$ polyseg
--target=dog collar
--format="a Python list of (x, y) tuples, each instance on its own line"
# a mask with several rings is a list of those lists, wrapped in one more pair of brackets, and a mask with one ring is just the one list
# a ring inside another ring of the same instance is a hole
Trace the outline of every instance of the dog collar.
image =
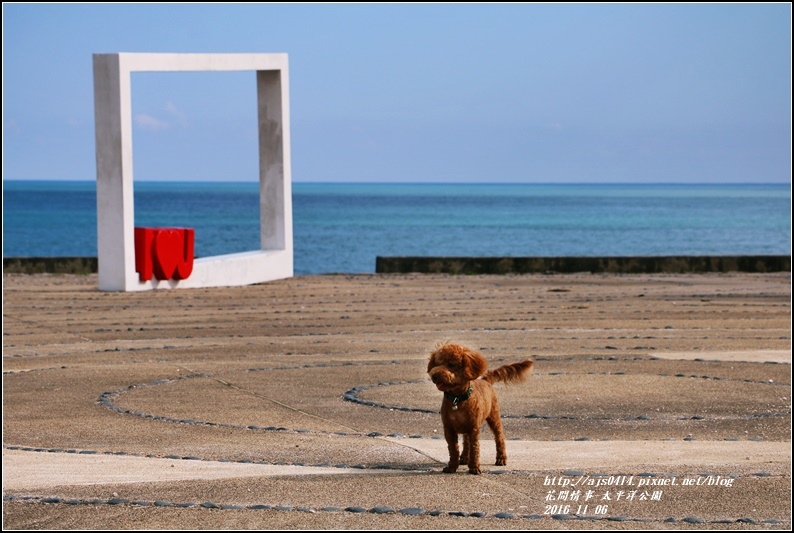
[(470, 396), (474, 388), (470, 385), (468, 389), (465, 394), (459, 395), (455, 395), (448, 392), (444, 392), (444, 397), (452, 402), (452, 409), (455, 410), (458, 408), (458, 404), (462, 402), (467, 400)]

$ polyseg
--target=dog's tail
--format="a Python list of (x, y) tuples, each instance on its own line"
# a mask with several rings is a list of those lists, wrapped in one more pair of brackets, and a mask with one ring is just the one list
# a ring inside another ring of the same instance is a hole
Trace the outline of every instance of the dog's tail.
[(504, 365), (495, 369), (487, 371), (481, 378), (490, 383), (503, 382), (507, 384), (512, 383), (518, 383), (524, 381), (534, 365), (534, 360), (525, 360), (520, 362)]

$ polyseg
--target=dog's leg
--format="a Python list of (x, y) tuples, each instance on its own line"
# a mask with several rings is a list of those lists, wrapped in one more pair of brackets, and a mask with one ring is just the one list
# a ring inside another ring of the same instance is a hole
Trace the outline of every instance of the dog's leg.
[(469, 435), (464, 433), (463, 438), (463, 442), (462, 451), (460, 455), (460, 464), (468, 464), (470, 449)]
[(469, 474), (473, 474), (476, 475), (481, 473), (479, 459), (479, 434), (480, 430), (479, 427), (475, 427), (472, 431), (464, 437), (468, 440), (468, 452), (469, 450), (468, 460)]
[(496, 446), (496, 461), (495, 465), (499, 466), (503, 466), (507, 464), (507, 459), (506, 450), (503, 427), (501, 422), (500, 413), (497, 405), (494, 405), (492, 410), (489, 416), (486, 420), (490, 428), (494, 435)]
[(460, 463), (460, 459), (458, 443), (458, 435), (452, 428), (445, 425), (444, 430), (445, 438), (448, 445), (449, 456), (450, 458), (448, 466), (443, 469), (443, 473), (455, 473)]

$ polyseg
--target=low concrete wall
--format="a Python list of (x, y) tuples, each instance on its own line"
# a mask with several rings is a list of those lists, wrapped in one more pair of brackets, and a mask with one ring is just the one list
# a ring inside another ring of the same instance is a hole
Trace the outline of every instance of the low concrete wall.
[(790, 256), (678, 256), (656, 257), (422, 257), (380, 257), (376, 259), (376, 273), (410, 273), (486, 274), (573, 273), (583, 272), (632, 274), (647, 273), (745, 272), (752, 273), (779, 272), (791, 272)]
[(98, 270), (98, 262), (96, 257), (39, 257), (7, 258), (3, 257), (3, 273), (23, 273), (27, 274), (42, 273), (77, 274), (84, 274), (96, 273)]
[[(682, 273), (705, 272), (745, 272), (754, 273), (777, 272), (791, 272), (790, 256), (700, 256), (656, 257), (428, 257), (378, 257), (376, 261), (376, 273), (447, 273), (452, 274), (567, 273), (587, 272), (596, 273)], [(27, 257), (23, 258), (3, 258), (3, 273), (54, 273), (87, 274), (97, 272), (97, 257)]]

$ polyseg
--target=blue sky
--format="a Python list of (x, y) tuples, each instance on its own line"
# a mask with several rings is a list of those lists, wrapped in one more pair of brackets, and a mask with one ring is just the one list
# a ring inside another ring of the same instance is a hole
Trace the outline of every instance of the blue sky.
[[(293, 180), (307, 182), (570, 182), (791, 183), (791, 6), (787, 4), (74, 4), (3, 4), (3, 178), (95, 180), (92, 54), (119, 52), (289, 53)], [(257, 177), (254, 73), (134, 73), (133, 77), (134, 173), (136, 180), (256, 181)]]

